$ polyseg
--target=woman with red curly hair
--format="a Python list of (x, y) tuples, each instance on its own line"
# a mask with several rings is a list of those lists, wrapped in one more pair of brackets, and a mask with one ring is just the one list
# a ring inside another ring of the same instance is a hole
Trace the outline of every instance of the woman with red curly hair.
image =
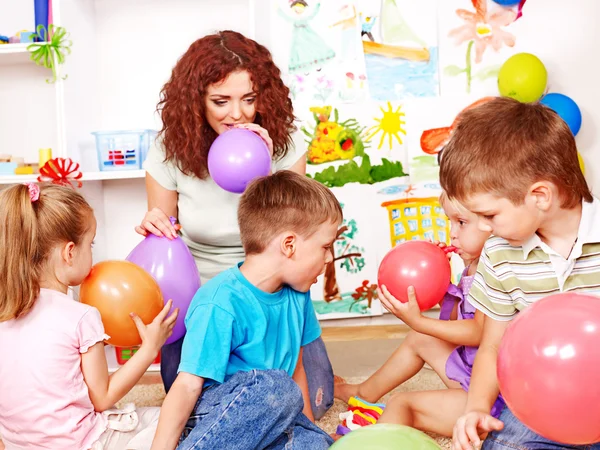
[[(145, 162), (148, 211), (136, 231), (143, 235), (149, 233), (174, 239), (178, 231), (194, 257), (203, 283), (244, 259), (237, 219), (239, 195), (222, 190), (210, 177), (207, 167), (208, 152), (215, 138), (234, 126), (255, 131), (265, 141), (272, 155), (272, 173), (285, 168), (305, 175), (306, 164), (305, 149), (295, 149), (292, 139), (295, 130), (293, 109), (288, 90), (270, 53), (264, 46), (234, 31), (224, 31), (201, 38), (193, 43), (175, 65), (170, 79), (163, 87), (158, 109), (162, 117), (163, 127)], [(315, 419), (320, 418), (333, 403), (333, 373), (323, 342), (320, 338), (304, 348), (304, 360)], [(180, 360), (183, 338), (162, 348), (161, 373), (167, 392), (175, 379)], [(170, 216), (178, 219), (182, 229), (177, 230), (170, 221)]]

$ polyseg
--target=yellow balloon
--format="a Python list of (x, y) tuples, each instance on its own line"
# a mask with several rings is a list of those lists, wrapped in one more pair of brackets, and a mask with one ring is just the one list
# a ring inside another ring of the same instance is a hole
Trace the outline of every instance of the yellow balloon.
[(583, 174), (585, 175), (585, 166), (584, 161), (580, 153), (578, 152), (577, 154), (579, 162), (580, 167)]

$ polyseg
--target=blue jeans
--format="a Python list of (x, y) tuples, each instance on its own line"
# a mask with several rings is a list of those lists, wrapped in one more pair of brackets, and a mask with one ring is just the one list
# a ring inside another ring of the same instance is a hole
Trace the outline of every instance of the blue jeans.
[[(579, 446), (575, 445), (561, 444), (546, 439), (532, 431), (519, 421), (513, 414), (508, 407), (505, 407), (498, 418), (504, 423), (504, 428), (500, 431), (495, 431), (490, 433), (482, 446), (482, 450), (555, 450), (559, 449), (584, 450), (600, 450), (600, 443)], [(553, 414), (549, 410), (547, 414)]]
[[(313, 414), (316, 420), (321, 419), (333, 404), (334, 380), (333, 372), (322, 337), (305, 346), (303, 352), (303, 362), (308, 381), (310, 395)], [(183, 338), (173, 343), (163, 346), (161, 353), (161, 373), (164, 386), (167, 393), (175, 380), (181, 357), (181, 351), (183, 342)]]
[(248, 372), (238, 372), (223, 384), (213, 385), (204, 390), (193, 411), (184, 429), (178, 450), (212, 450), (217, 449), (240, 450), (319, 450), (329, 448), (333, 441), (326, 433), (309, 421), (302, 412), (304, 404), (301, 392), (298, 386), (286, 372), (281, 370), (272, 370), (260, 371), (255, 370)]

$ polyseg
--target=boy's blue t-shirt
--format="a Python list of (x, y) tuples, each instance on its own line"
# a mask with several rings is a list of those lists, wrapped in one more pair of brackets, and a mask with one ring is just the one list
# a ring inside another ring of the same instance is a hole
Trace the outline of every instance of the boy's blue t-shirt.
[(295, 370), (301, 346), (309, 344), (320, 336), (321, 331), (309, 294), (296, 291), (287, 286), (274, 293), (265, 293), (250, 283), (239, 270), (241, 263), (236, 267), (226, 270), (208, 282), (198, 290), (189, 307), (185, 320), (186, 329), (179, 371), (190, 373), (205, 379), (205, 386), (226, 381), (238, 371), (282, 369), (292, 376)]

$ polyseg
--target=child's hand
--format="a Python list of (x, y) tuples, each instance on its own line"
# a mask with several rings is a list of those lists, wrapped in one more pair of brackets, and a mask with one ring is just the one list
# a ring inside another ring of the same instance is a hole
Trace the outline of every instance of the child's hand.
[(435, 240), (430, 242), (437, 246), (445, 252), (448, 259), (449, 260), (451, 260), (452, 254), (452, 253), (456, 251), (456, 247), (452, 246), (447, 246), (447, 244), (446, 243)]
[(414, 287), (410, 286), (407, 290), (408, 298), (408, 303), (403, 303), (390, 294), (386, 286), (382, 284), (381, 288), (377, 288), (378, 297), (386, 309), (400, 319), (409, 326), (414, 329), (416, 328), (419, 321), (422, 317), (421, 311), (416, 298)]
[(135, 323), (142, 341), (142, 346), (149, 348), (158, 353), (166, 341), (171, 336), (179, 311), (177, 307), (169, 317), (166, 317), (172, 306), (172, 300), (169, 300), (165, 305), (161, 311), (150, 324), (146, 325), (143, 323), (139, 316), (134, 313), (130, 314)]
[(501, 421), (485, 413), (477, 411), (472, 411), (459, 418), (454, 427), (453, 432), (453, 439), (452, 450), (472, 450), (474, 447), (478, 449), (481, 444), (480, 434), (486, 434), (491, 431), (502, 429), (504, 425)]

